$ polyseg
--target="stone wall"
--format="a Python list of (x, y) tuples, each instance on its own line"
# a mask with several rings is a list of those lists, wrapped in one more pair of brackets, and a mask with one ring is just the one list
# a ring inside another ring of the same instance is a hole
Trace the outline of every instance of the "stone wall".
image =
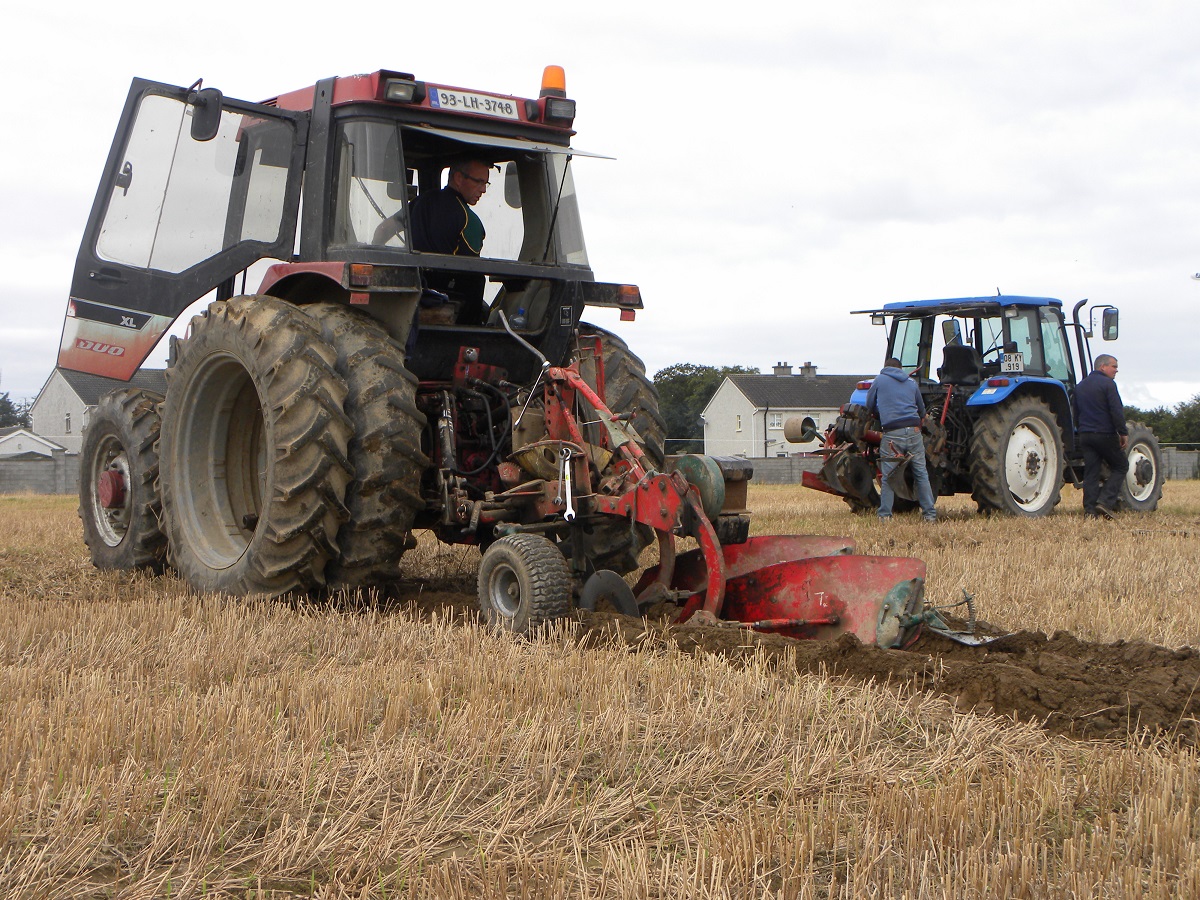
[(0, 458), (0, 494), (30, 493), (45, 494), (77, 494), (79, 487), (79, 454), (68, 454), (63, 451), (55, 451), (52, 456), (32, 458)]
[(819, 471), (824, 462), (820, 457), (788, 456), (790, 457), (756, 458), (751, 460), (754, 470), (752, 482), (760, 484), (785, 484), (800, 483), (804, 471)]
[(1169, 480), (1182, 480), (1200, 478), (1200, 450), (1182, 450), (1172, 447), (1163, 447), (1165, 477)]
[[(763, 484), (787, 484), (800, 482), (804, 471), (819, 471), (823, 461), (818, 457), (791, 456), (784, 458), (751, 458), (754, 469), (753, 482)], [(1164, 475), (1167, 480), (1183, 480), (1200, 478), (1200, 450), (1181, 450), (1171, 447), (1163, 447)]]

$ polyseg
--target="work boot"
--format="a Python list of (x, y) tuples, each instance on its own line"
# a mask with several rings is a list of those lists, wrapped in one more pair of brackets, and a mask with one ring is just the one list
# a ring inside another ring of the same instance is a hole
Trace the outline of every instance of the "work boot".
[(1096, 504), (1096, 513), (1108, 520), (1114, 521), (1117, 519), (1117, 515), (1113, 510), (1106, 506), (1101, 504)]

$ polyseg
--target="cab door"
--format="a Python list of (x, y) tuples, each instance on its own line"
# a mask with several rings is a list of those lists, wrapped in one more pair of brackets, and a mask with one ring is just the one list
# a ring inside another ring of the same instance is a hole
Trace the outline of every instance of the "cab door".
[(137, 79), (133, 80), (77, 257), (60, 348), (58, 366), (128, 381), (175, 319), (192, 303), (261, 258), (289, 259), (293, 251), (309, 115), (222, 97), (218, 91), (178, 87)]

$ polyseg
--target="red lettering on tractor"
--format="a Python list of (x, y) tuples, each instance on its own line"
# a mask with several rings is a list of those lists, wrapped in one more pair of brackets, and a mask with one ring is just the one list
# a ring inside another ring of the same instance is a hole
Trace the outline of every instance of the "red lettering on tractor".
[(86, 340), (87, 339), (76, 339), (76, 349), (86, 350), (118, 357), (124, 355), (126, 348), (116, 345)]

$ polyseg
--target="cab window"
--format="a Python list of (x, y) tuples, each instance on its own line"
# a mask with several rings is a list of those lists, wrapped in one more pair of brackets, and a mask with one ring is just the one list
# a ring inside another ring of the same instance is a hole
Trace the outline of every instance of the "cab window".
[(178, 274), (242, 242), (271, 244), (280, 238), (287, 186), (288, 166), (293, 140), (293, 128), (287, 121), (263, 119), (224, 109), (217, 134), (212, 140), (201, 142), (190, 139), (186, 121), (189, 109), (182, 100), (148, 93), (141, 99), (125, 150), (122, 176), (117, 179), (99, 231), (95, 251), (100, 259), (137, 268)]
[(1070, 359), (1060, 314), (1055, 310), (1044, 308), (1040, 311), (1041, 332), (1047, 376), (1069, 383), (1073, 381)]

